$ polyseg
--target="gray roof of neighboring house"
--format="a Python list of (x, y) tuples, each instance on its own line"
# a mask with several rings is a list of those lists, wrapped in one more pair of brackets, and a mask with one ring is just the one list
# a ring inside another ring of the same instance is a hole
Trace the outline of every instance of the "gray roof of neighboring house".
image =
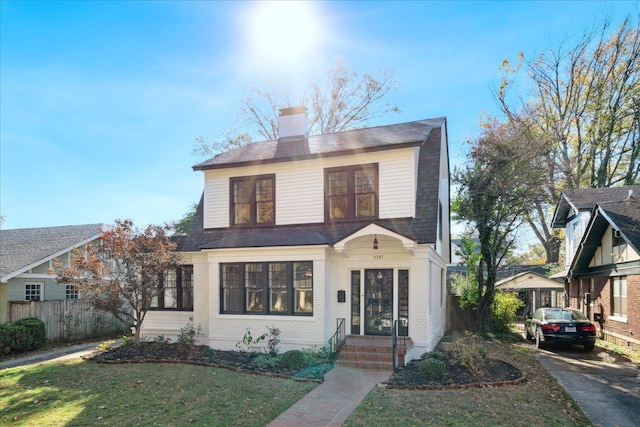
[(36, 265), (63, 251), (69, 250), (77, 245), (96, 238), (99, 234), (99, 229), (104, 224), (86, 224), (82, 225), (45, 227), (38, 228), (6, 229), (0, 230), (0, 277), (6, 277), (19, 272), (27, 267)]
[[(288, 225), (281, 226), (203, 229), (203, 199), (201, 198), (188, 235), (178, 241), (178, 251), (197, 251), (201, 249), (244, 247), (326, 245), (332, 245), (372, 223), (420, 243), (431, 243), (436, 242), (440, 160), (445, 153), (441, 153), (441, 139), (446, 123), (445, 117), (406, 123), (355, 130), (327, 135), (309, 136), (310, 155), (303, 158), (343, 155), (359, 151), (395, 149), (405, 146), (420, 146), (415, 218), (381, 219), (376, 220)], [(194, 166), (195, 171), (251, 164), (301, 160), (300, 156), (284, 158), (274, 158), (277, 141), (263, 141), (221, 154), (208, 161)]]
[(577, 189), (567, 190), (562, 193), (555, 209), (551, 224), (553, 228), (564, 228), (570, 217), (571, 210), (576, 209), (579, 211), (590, 211), (598, 204), (610, 202), (625, 201), (629, 196), (629, 192), (632, 191), (635, 198), (640, 197), (640, 185), (630, 185), (632, 186)]

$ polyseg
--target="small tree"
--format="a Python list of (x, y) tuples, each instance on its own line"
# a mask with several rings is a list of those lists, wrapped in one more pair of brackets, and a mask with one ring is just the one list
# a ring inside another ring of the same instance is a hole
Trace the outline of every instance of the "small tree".
[(488, 327), (494, 299), (497, 270), (514, 245), (517, 229), (522, 224), (522, 219), (531, 206), (532, 191), (539, 187), (539, 181), (544, 178), (544, 168), (531, 157), (536, 150), (545, 149), (541, 144), (533, 144), (527, 128), (494, 121), (485, 123), (482, 135), (476, 140), (469, 155), (470, 163), (464, 167), (456, 170), (452, 179), (458, 186), (458, 193), (454, 205), (454, 214), (470, 226), (474, 227), (478, 237), (480, 254), (475, 274), (478, 322), (482, 332)]
[(71, 283), (76, 285), (82, 298), (88, 301), (93, 308), (109, 312), (121, 321), (134, 325), (136, 345), (140, 343), (140, 329), (145, 316), (153, 301), (162, 290), (163, 278), (167, 272), (179, 266), (179, 256), (175, 251), (175, 246), (167, 234), (168, 226), (149, 225), (142, 231), (135, 228), (131, 220), (116, 220), (114, 228), (102, 229), (100, 241), (77, 249), (72, 252), (69, 262), (65, 265), (58, 259), (54, 260), (53, 270), (59, 283)]

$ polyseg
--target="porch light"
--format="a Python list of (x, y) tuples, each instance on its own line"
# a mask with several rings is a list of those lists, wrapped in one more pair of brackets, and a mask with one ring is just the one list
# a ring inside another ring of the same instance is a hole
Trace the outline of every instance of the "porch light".
[(373, 245), (373, 249), (376, 250), (378, 249), (378, 245), (377, 234), (374, 238)]

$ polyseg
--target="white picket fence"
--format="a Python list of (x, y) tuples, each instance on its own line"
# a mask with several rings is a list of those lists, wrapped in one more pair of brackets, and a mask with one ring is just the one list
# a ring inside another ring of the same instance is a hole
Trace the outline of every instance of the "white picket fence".
[(130, 325), (126, 325), (109, 313), (92, 309), (89, 304), (81, 300), (54, 300), (50, 301), (9, 302), (8, 321), (12, 322), (26, 318), (37, 318), (43, 321), (46, 326), (47, 340), (51, 342), (70, 341), (91, 338), (96, 338), (115, 335), (127, 331)]

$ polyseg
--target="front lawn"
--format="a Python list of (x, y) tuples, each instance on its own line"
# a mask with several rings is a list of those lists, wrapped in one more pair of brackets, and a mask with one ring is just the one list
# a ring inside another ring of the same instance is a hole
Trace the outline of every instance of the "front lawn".
[(113, 426), (146, 425), (180, 426), (189, 424), (207, 426), (263, 426), (315, 387), (315, 383), (248, 374), (210, 367), (178, 364), (98, 364), (79, 360), (66, 363), (51, 363), (0, 370), (0, 425), (88, 426)]
[(348, 419), (344, 426), (382, 426), (391, 425), (395, 427), (414, 426), (485, 426), (489, 427), (508, 426), (592, 426), (591, 422), (551, 375), (542, 367), (531, 350), (531, 346), (524, 343), (505, 343), (493, 341), (487, 345), (492, 355), (501, 357), (522, 371), (526, 379), (522, 384), (493, 387), (441, 390), (403, 390), (375, 388), (365, 399)]

